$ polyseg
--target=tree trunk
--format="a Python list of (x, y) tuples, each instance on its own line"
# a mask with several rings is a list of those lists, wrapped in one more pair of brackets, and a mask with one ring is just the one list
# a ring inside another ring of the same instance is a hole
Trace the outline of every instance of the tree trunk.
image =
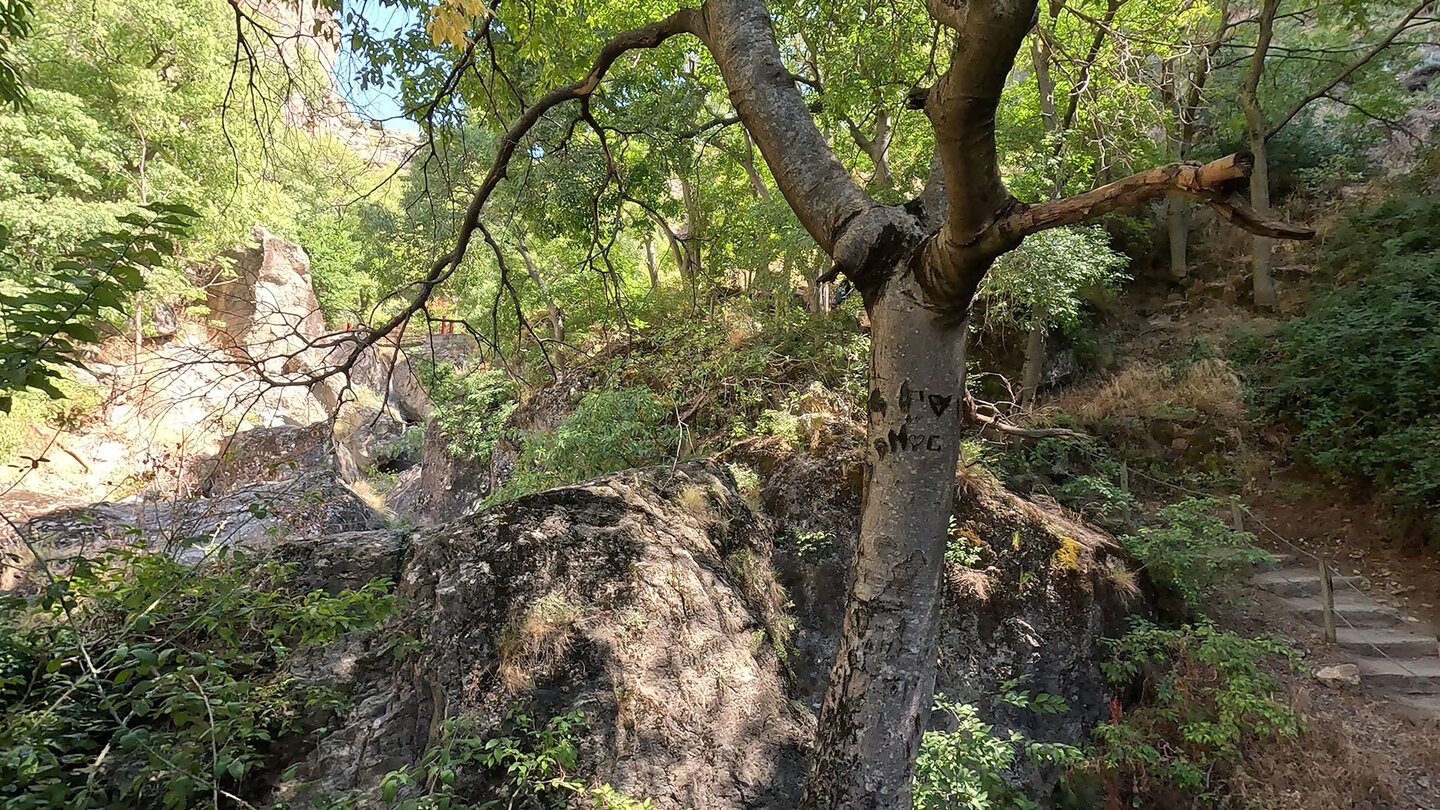
[(1034, 315), (1032, 326), (1029, 332), (1025, 358), (1022, 374), (1022, 385), (1020, 393), (1020, 404), (1028, 408), (1033, 406), (1036, 402), (1046, 360), (1045, 341), (1046, 330), (1045, 323), (1046, 312), (1041, 307)]
[(517, 246), (528, 274), (544, 298), (548, 309), (554, 336), (557, 342), (563, 343), (565, 339), (564, 319), (563, 312), (551, 294), (538, 269), (525, 243), (523, 236), (517, 236)]
[(700, 245), (702, 226), (698, 202), (692, 185), (686, 176), (680, 175), (680, 184), (682, 195), (682, 202), (686, 212), (686, 233), (681, 242), (683, 253), (683, 265), (680, 269), (683, 277), (690, 283), (692, 294), (698, 290), (698, 277), (701, 264)]
[(644, 237), (644, 242), (646, 263), (651, 289), (656, 290), (659, 286), (659, 273), (657, 259), (654, 245), (653, 232), (647, 232)]
[(889, 188), (893, 183), (893, 178), (888, 159), (888, 151), (892, 134), (889, 110), (882, 107), (877, 113), (875, 137), (869, 141), (866, 151), (874, 166), (873, 182), (881, 188)]
[(1167, 195), (1166, 204), (1167, 226), (1170, 254), (1170, 275), (1173, 280), (1183, 280), (1188, 274), (1187, 254), (1188, 240), (1188, 203), (1184, 195), (1176, 193)]
[(771, 201), (770, 193), (756, 166), (753, 155), (753, 143), (747, 133), (742, 126), (743, 148), (740, 154), (740, 163), (748, 178), (753, 194), (757, 200), (767, 203)]
[[(1256, 306), (1268, 309), (1274, 308), (1278, 301), (1272, 273), (1272, 262), (1275, 239), (1257, 235), (1252, 238), (1252, 266), (1254, 281), (1254, 297)], [(1268, 181), (1268, 164), (1263, 133), (1251, 141), (1251, 149), (1254, 154), (1255, 166), (1251, 178), (1251, 206), (1263, 215), (1271, 214)]]
[(921, 302), (923, 296), (910, 270), (902, 267), (869, 308), (872, 326), (866, 493), (859, 541), (854, 555), (842, 635), (819, 723), (815, 758), (801, 807), (809, 809), (911, 810), (911, 776), (932, 701), (937, 658), (939, 596), (948, 524), (952, 515), (964, 389), (963, 325), (943, 327)]
[[(1245, 81), (1240, 89), (1239, 100), (1245, 115), (1247, 136), (1253, 157), (1253, 167), (1250, 177), (1251, 205), (1262, 217), (1271, 215), (1266, 148), (1267, 132), (1258, 98), (1258, 87), (1273, 34), (1273, 28), (1279, 0), (1264, 0), (1258, 21), (1257, 39)], [(1277, 301), (1271, 269), (1274, 240), (1268, 237), (1256, 235), (1252, 239), (1252, 265), (1255, 305), (1261, 308), (1273, 308)]]

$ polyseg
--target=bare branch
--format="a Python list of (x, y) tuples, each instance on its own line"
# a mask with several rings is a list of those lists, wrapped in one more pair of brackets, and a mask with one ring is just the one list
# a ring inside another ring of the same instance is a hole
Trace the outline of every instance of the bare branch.
[(1253, 166), (1253, 158), (1240, 152), (1204, 165), (1186, 162), (1170, 164), (1131, 176), (1082, 194), (1030, 206), (1019, 207), (1002, 218), (984, 235), (984, 242), (1002, 244), (1047, 229), (1089, 221), (1105, 214), (1124, 209), (1171, 192), (1184, 193), (1210, 206), (1229, 222), (1258, 235), (1287, 239), (1309, 239), (1315, 237), (1313, 230), (1263, 216), (1232, 190), (1233, 181), (1247, 179)]
[(1309, 104), (1327, 95), (1337, 86), (1387, 48), (1402, 33), (1410, 28), (1413, 21), (1426, 9), (1435, 5), (1436, 0), (1421, 0), (1385, 37), (1338, 73), (1331, 81), (1295, 104), (1265, 134), (1265, 140), (1270, 139), (1299, 114)]

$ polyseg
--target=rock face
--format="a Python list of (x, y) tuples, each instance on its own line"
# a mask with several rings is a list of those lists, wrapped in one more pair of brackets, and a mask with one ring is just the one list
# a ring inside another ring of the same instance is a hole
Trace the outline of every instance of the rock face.
[(30, 521), (24, 528), (40, 545), (60, 556), (89, 555), (140, 539), (155, 548), (175, 553), (183, 561), (199, 560), (210, 547), (240, 545), (261, 549), (284, 539), (318, 538), (338, 533), (381, 529), (386, 525), (383, 517), (343, 486), (331, 471), (312, 471), (283, 481), (240, 485), (221, 497), (161, 502), (104, 503), (56, 511)]
[[(395, 575), (406, 611), (382, 635), (409, 634), (415, 650), (398, 662), (378, 639), (344, 655), (320, 656), (309, 674), (354, 691), (354, 708), (299, 766), (296, 782), (283, 786), (279, 798), (302, 807), (310, 798), (350, 793), (374, 800), (384, 774), (419, 762), (443, 719), (465, 718), (478, 737), (495, 730), (512, 705), (544, 719), (580, 707), (589, 719), (579, 743), (582, 770), (633, 797), (649, 797), (658, 807), (747, 808), (794, 806), (813, 720), (792, 704), (779, 654), (787, 631), (769, 567), (769, 527), (744, 504), (727, 471), (706, 461), (623, 472), (582, 485), (534, 494), (412, 537), (402, 559), (382, 536), (356, 535), (366, 554), (347, 554), (334, 548), (337, 539), (291, 543), (285, 553), (308, 561), (305, 567), (319, 583), (364, 581), (349, 562), (361, 556), (388, 565), (370, 575)], [(493, 774), (463, 768), (455, 786), (462, 800), (490, 798)], [(334, 560), (340, 571), (327, 571), (321, 560)]]
[(261, 364), (271, 373), (282, 373), (287, 357), (303, 352), (309, 343), (325, 332), (325, 324), (310, 277), (310, 260), (300, 246), (271, 234), (264, 227), (256, 227), (253, 234), (258, 246), (251, 248), (237, 248), (228, 255), (234, 260), (234, 278), (210, 284), (207, 288), (207, 304), (216, 323), (213, 341), (249, 362)]
[[(463, 718), (479, 739), (498, 731), (512, 706), (540, 719), (582, 708), (590, 721), (580, 740), (581, 771), (660, 808), (791, 808), (797, 803), (814, 725), (838, 639), (863, 477), (860, 454), (826, 445), (825, 435), (841, 442), (847, 432), (816, 419), (813, 454), (763, 440), (737, 450), (732, 461), (766, 469), (761, 496), (777, 521), (757, 516), (741, 497), (728, 471), (712, 461), (634, 470), (518, 499), (407, 538), (380, 532), (286, 542), (280, 553), (299, 564), (310, 586), (353, 587), (376, 575), (394, 578), (407, 610), (379, 635), (308, 659), (303, 677), (354, 694), (353, 708), (316, 747), (276, 798), (296, 805), (341, 794), (373, 796), (383, 775), (419, 762), (444, 719)], [(1100, 671), (1101, 638), (1124, 632), (1124, 615), (1143, 605), (1134, 577), (1108, 538), (1003, 490), (995, 480), (978, 474), (961, 480), (956, 499), (956, 540), (965, 550), (947, 574), (937, 691), (976, 706), (987, 720), (1037, 741), (1080, 742), (1107, 712), (1112, 695)], [(1072, 708), (1059, 716), (1036, 714), (996, 699), (1011, 689), (1062, 696)], [(1038, 799), (1048, 797), (1058, 775), (1026, 761), (1007, 777)], [(459, 776), (460, 799), (486, 796), (494, 775), (473, 768)], [(388, 639), (410, 637), (416, 651), (396, 664)]]

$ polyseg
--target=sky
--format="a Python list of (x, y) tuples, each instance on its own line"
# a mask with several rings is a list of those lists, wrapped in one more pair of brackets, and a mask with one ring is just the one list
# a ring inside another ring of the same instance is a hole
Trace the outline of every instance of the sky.
[[(386, 128), (418, 133), (419, 125), (402, 116), (402, 110), (397, 100), (399, 96), (398, 84), (393, 79), (385, 86), (362, 90), (354, 75), (355, 58), (343, 46), (336, 65), (336, 79), (339, 91), (355, 112), (363, 118), (382, 120)], [(379, 36), (390, 36), (406, 27), (418, 24), (412, 9), (389, 6), (375, 0), (362, 0), (355, 4), (346, 0), (345, 11), (361, 11)]]

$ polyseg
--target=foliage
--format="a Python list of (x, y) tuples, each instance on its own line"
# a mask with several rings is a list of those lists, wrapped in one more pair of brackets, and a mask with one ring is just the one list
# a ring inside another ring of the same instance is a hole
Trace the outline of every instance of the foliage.
[(45, 425), (58, 429), (75, 430), (101, 404), (103, 387), (80, 383), (63, 376), (52, 381), (62, 394), (62, 398), (54, 399), (41, 391), (27, 390), (12, 396), (10, 413), (0, 414), (0, 465), (10, 464), (23, 445), (27, 432), (34, 427)]
[(13, 42), (30, 34), (33, 5), (29, 0), (0, 0), (0, 108), (10, 107), (17, 110), (23, 107), (26, 97), (26, 91), (20, 76), (8, 54)]
[(483, 465), (487, 463), (496, 444), (507, 435), (507, 423), (518, 404), (514, 398), (514, 387), (502, 370), (480, 369), (461, 374), (450, 363), (432, 363), (422, 360), (421, 378), (426, 381), (430, 393), (437, 406), (431, 418), (433, 422), (449, 440), (448, 451), (456, 456), (473, 459)]
[(156, 267), (175, 253), (177, 241), (197, 214), (186, 206), (155, 203), (119, 218), (119, 229), (90, 238), (71, 254), (36, 274), (23, 274), (8, 241), (8, 231), (0, 225), (0, 273), (11, 282), (0, 281), (0, 412), (9, 413), (12, 393), (29, 389), (41, 391), (56, 399), (65, 396), (55, 384), (64, 366), (81, 367), (80, 343), (98, 343), (101, 338), (97, 327), (108, 317), (121, 317), (130, 297), (145, 286), (145, 270)]
[(0, 726), (0, 799), (7, 808), (200, 807), (219, 795), (243, 795), (258, 785), (281, 738), (298, 731), (310, 708), (335, 705), (340, 697), (329, 690), (305, 686), (284, 675), (284, 661), (296, 646), (328, 642), (345, 633), (374, 626), (390, 613), (394, 601), (381, 581), (333, 596), (291, 588), (289, 567), (235, 551), (191, 567), (136, 545), (112, 550), (95, 560), (76, 559), (35, 598), (8, 594), (0, 602), (0, 698), (5, 707)]
[(623, 469), (645, 466), (673, 458), (679, 449), (680, 430), (673, 424), (673, 410), (646, 387), (596, 390), (586, 394), (577, 408), (551, 432), (526, 432), (521, 439), (521, 451), (512, 477), (493, 500), (500, 500), (544, 489), (585, 480)]
[(1128, 277), (1123, 273), (1128, 257), (1110, 248), (1108, 234), (1098, 226), (1076, 226), (1049, 230), (1028, 236), (1019, 247), (998, 259), (982, 283), (978, 298), (983, 306), (977, 324), (988, 328), (1007, 327), (1029, 329), (1037, 326), (1054, 325), (1069, 329), (1078, 325), (1085, 291), (1115, 288)]
[(1281, 642), (1263, 638), (1249, 638), (1205, 624), (1166, 629), (1132, 616), (1132, 628), (1123, 638), (1109, 641), (1110, 659), (1101, 666), (1111, 682), (1120, 688), (1140, 682), (1144, 692), (1140, 705), (1096, 729), (1097, 751), (1088, 766), (1125, 793), (1145, 797), (1147, 804), (1173, 806), (1182, 798), (1195, 805), (1211, 806), (1221, 797), (1222, 776), (1269, 739), (1278, 736), (1293, 737), (1298, 735), (1301, 719), (1284, 700), (1282, 684), (1264, 666), (1276, 657), (1294, 662), (1299, 653)]
[[(934, 711), (948, 716), (946, 724), (956, 726), (952, 731), (927, 731), (922, 739), (913, 791), (915, 808), (968, 808), (972, 810), (1039, 807), (1004, 779), (1023, 757), (1037, 763), (1069, 764), (1080, 760), (1080, 750), (1064, 744), (1027, 741), (1018, 731), (999, 736), (992, 726), (981, 721), (974, 706), (949, 701), (942, 695), (936, 695)], [(1070, 710), (1063, 698), (1043, 693), (1032, 697), (1027, 692), (1017, 693), (1008, 689), (1001, 699), (1019, 708), (1045, 714), (1061, 714)]]
[(1392, 199), (1352, 217), (1330, 237), (1325, 264), (1345, 283), (1320, 298), (1310, 312), (1281, 326), (1273, 349), (1252, 355), (1251, 377), (1263, 410), (1295, 431), (1291, 452), (1340, 481), (1372, 482), (1386, 489), (1409, 514), (1428, 517), (1431, 537), (1440, 537), (1440, 445), (1440, 333), (1435, 330), (1436, 312), (1440, 312), (1440, 201), (1430, 194)]
[(1253, 545), (1254, 536), (1245, 531), (1237, 531), (1216, 515), (1225, 504), (1217, 499), (1191, 497), (1161, 509), (1156, 515), (1161, 525), (1140, 527), (1134, 534), (1121, 537), (1125, 547), (1140, 560), (1156, 582), (1174, 590), (1191, 610), (1199, 611), (1209, 599), (1225, 595), (1234, 589), (1253, 565), (1273, 560), (1272, 556)]
[[(474, 717), (449, 718), (441, 724), (436, 743), (429, 748), (417, 767), (389, 772), (381, 781), (381, 798), (388, 806), (402, 810), (463, 810), (467, 808), (552, 808), (558, 810), (578, 805), (603, 810), (653, 810), (652, 802), (631, 800), (607, 784), (592, 788), (577, 773), (579, 757), (576, 735), (588, 725), (583, 711), (576, 710), (550, 718), (542, 726), (517, 707), (512, 707), (494, 733), (480, 737), (476, 732)], [(495, 785), (493, 798), (477, 805), (459, 797), (457, 785), (468, 767)]]

